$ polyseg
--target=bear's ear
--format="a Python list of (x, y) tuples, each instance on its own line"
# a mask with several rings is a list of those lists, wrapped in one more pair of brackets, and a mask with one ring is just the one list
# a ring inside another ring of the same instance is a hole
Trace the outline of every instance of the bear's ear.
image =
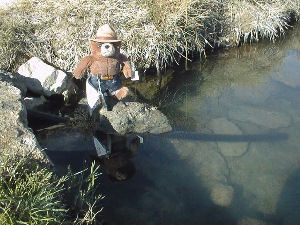
[(100, 52), (101, 54), (101, 43), (90, 40), (89, 43), (91, 50), (92, 54), (97, 54), (97, 56)]
[(121, 46), (121, 42), (122, 41), (118, 42), (113, 43), (113, 44), (115, 48), (120, 48)]
[(115, 42), (117, 43), (113, 43), (113, 44), (115, 48), (115, 55), (117, 58), (120, 53), (121, 43), (122, 42)]

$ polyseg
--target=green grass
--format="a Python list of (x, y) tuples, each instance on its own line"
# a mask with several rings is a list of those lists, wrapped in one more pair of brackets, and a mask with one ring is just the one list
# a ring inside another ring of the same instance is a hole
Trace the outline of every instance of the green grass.
[(69, 208), (68, 215), (71, 219), (72, 224), (79, 224), (77, 225), (86, 224), (94, 224), (97, 220), (97, 216), (101, 215), (102, 208), (100, 204), (101, 200), (104, 198), (101, 194), (97, 193), (97, 189), (98, 185), (96, 181), (100, 174), (98, 171), (99, 167), (97, 167), (93, 164), (84, 170), (74, 174), (70, 169), (67, 175), (68, 179), (66, 183), (66, 190), (64, 193), (64, 200)]
[(25, 158), (14, 156), (1, 155), (0, 178), (0, 224), (6, 225), (25, 224), (35, 225), (52, 224), (92, 224), (97, 220), (96, 216), (101, 212), (101, 206), (98, 204), (103, 197), (99, 194), (95, 194), (96, 188), (95, 181), (99, 175), (98, 170), (94, 165), (84, 171), (75, 174), (70, 171), (66, 176), (59, 177), (38, 162), (31, 158)]
[(119, 36), (123, 41), (123, 49), (133, 63), (133, 67), (143, 70), (152, 67), (162, 70), (168, 66), (178, 63), (181, 58), (187, 58), (192, 54), (203, 54), (205, 46), (227, 45), (225, 44), (237, 45), (244, 42), (256, 41), (262, 38), (269, 38), (272, 42), (289, 27), (288, 23), (291, 19), (291, 15), (298, 20), (300, 13), (300, 0), (269, 0), (265, 1), (247, 0), (150, 0), (138, 0), (126, 1), (110, 0), (106, 1), (82, 0), (67, 1), (63, 0), (24, 0), (16, 6), (0, 11), (0, 68), (9, 70), (13, 70), (30, 57), (37, 56), (57, 66), (66, 71), (72, 72), (80, 60), (89, 53), (88, 39), (93, 38), (98, 27), (105, 23), (110, 23), (116, 30)]
[(64, 190), (63, 185), (63, 179), (56, 178), (53, 173), (49, 172), (46, 168), (40, 168), (39, 163), (34, 163), (28, 164), (26, 159), (18, 157), (14, 158), (6, 156), (8, 157), (2, 157), (1, 163), (0, 198), (1, 205), (0, 206), (0, 224), (33, 224), (60, 224), (67, 211), (62, 202), (60, 196)]

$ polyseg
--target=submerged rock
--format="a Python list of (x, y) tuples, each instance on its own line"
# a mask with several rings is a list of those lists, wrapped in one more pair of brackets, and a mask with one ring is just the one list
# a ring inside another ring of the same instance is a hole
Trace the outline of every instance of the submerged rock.
[[(251, 86), (242, 86), (234, 85), (233, 94), (234, 92), (234, 97), (238, 99), (240, 102), (244, 104), (244, 103), (249, 104), (249, 103), (254, 104), (265, 104), (266, 100), (270, 97), (271, 93), (273, 93), (275, 92), (274, 88), (269, 86), (270, 85), (262, 84), (261, 85)], [(262, 85), (263, 87), (263, 88), (261, 87)]]
[(211, 192), (214, 186), (220, 183), (224, 184), (228, 183), (228, 177), (230, 173), (225, 158), (220, 154), (216, 143), (210, 142), (201, 142), (182, 139), (182, 140), (175, 139), (171, 141), (172, 145), (174, 146), (179, 155), (185, 162), (189, 162), (190, 169), (195, 176), (199, 177), (199, 179), (205, 188), (206, 188)]
[(166, 116), (156, 108), (148, 105), (144, 103), (134, 102), (119, 102), (112, 108), (111, 112), (103, 108), (100, 111), (100, 119), (99, 130), (119, 135), (124, 135), (132, 133), (143, 133), (147, 132), (157, 134), (166, 132), (172, 130), (171, 126)]
[(237, 121), (254, 123), (255, 124), (264, 126), (271, 129), (275, 129), (283, 127), (288, 127), (291, 123), (291, 119), (289, 116), (282, 113), (265, 109), (245, 106), (241, 106), (241, 107), (236, 108), (233, 110), (229, 110), (228, 115), (231, 119), (237, 120)]
[(233, 198), (234, 190), (232, 186), (225, 184), (221, 184), (219, 183), (214, 186), (211, 192), (211, 198), (213, 202), (217, 205), (221, 206), (226, 207), (230, 206), (231, 203)]
[[(238, 128), (236, 124), (227, 120), (227, 118), (218, 118), (213, 120), (212, 120), (209, 125), (210, 129), (216, 134), (228, 134), (239, 135), (243, 134), (242, 131)], [(230, 142), (217, 142), (219, 148), (223, 156), (240, 156), (247, 151), (248, 143), (242, 142), (234, 142), (236, 143)]]
[(293, 50), (295, 51), (289, 51), (287, 56), (284, 58), (283, 65), (280, 70), (276, 72), (274, 76), (272, 77), (273, 79), (286, 85), (293, 88), (299, 88), (300, 86), (300, 78), (299, 73), (300, 63), (298, 54), (299, 54), (297, 50)]

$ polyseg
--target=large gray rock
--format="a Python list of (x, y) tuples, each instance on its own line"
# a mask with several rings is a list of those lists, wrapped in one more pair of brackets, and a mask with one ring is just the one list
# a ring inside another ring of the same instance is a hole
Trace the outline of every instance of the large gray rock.
[(158, 134), (159, 133), (163, 133), (171, 130), (172, 129), (166, 116), (162, 113), (156, 108), (148, 105), (144, 103), (134, 102), (126, 102), (125, 104), (122, 102), (118, 102), (110, 112), (103, 108), (100, 111), (100, 116), (101, 116), (99, 129), (109, 133), (113, 133), (119, 135), (124, 135), (132, 133), (144, 133), (146, 132)]
[(53, 94), (61, 94), (68, 95), (68, 90), (75, 92), (76, 85), (72, 82), (71, 77), (64, 72), (52, 66), (47, 64), (37, 57), (33, 57), (24, 64), (20, 66), (17, 72), (19, 74), (18, 78), (19, 82), (23, 83), (28, 89), (35, 93), (40, 94), (46, 96), (50, 96)]
[(0, 150), (1, 154), (14, 154), (24, 156), (31, 154), (34, 158), (47, 161), (45, 155), (41, 153), (43, 152), (37, 141), (36, 138), (27, 125), (27, 114), (22, 97), (22, 92), (16, 87), (17, 85), (16, 81), (12, 75), (12, 74), (0, 71), (0, 119), (1, 122), (0, 127), (1, 132), (0, 135)]

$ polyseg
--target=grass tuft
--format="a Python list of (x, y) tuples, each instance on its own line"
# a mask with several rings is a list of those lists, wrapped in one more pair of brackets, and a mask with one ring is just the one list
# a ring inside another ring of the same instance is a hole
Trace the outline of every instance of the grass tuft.
[(90, 168), (75, 174), (70, 171), (66, 176), (59, 177), (53, 172), (44, 167), (38, 162), (32, 159), (15, 156), (1, 155), (0, 160), (0, 224), (10, 225), (21, 224), (39, 225), (48, 224), (92, 224), (97, 221), (97, 216), (102, 210), (99, 203), (103, 196), (96, 193), (96, 180), (99, 175), (98, 168), (93, 165)]
[(286, 29), (290, 27), (288, 23), (291, 21), (292, 17), (296, 16), (298, 19), (300, 14), (300, 1), (283, 1), (279, 0), (259, 1), (243, 1), (233, 1), (229, 4), (225, 4), (225, 23), (227, 26), (228, 32), (232, 39), (232, 41), (238, 44), (242, 41), (244, 44), (248, 40), (253, 41), (257, 41), (262, 38), (267, 38), (273, 41), (280, 36), (284, 34)]
[[(64, 179), (59, 179), (55, 177), (53, 173), (49, 172), (46, 168), (41, 168), (38, 163), (32, 163), (28, 164), (26, 159), (18, 157), (11, 158), (7, 156), (1, 160), (0, 175), (1, 173), (0, 188), (0, 224), (33, 224), (31, 225), (40, 224), (60, 224), (67, 211), (61, 201), (60, 196), (64, 190), (63, 185)], [(11, 168), (10, 172), (7, 168)]]

